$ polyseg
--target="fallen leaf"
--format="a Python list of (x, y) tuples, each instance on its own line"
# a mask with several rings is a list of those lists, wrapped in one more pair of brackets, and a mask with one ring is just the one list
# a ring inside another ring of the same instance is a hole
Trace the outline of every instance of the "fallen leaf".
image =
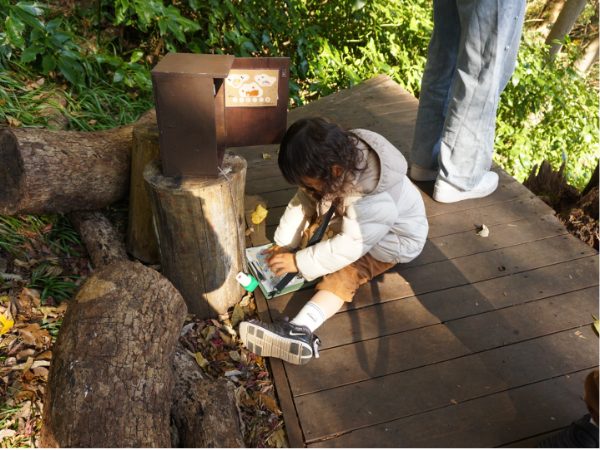
[(267, 409), (276, 414), (281, 414), (281, 412), (277, 404), (276, 400), (272, 397), (268, 395), (262, 393), (258, 393), (258, 396), (260, 401)]
[(269, 153), (262, 153), (262, 156), (263, 160), (267, 160), (272, 159), (272, 155)]
[(251, 214), (251, 220), (253, 224), (257, 225), (263, 222), (266, 218), (268, 214), (268, 210), (262, 205), (261, 204), (257, 204), (254, 210)]
[(22, 124), (22, 122), (15, 118), (7, 115), (8, 116), (6, 116), (9, 127), (15, 127), (13, 128), (20, 127)]
[(0, 430), (0, 440), (13, 437), (16, 435), (16, 431), (11, 429), (2, 429), (4, 430)]
[(284, 431), (281, 427), (280, 429), (276, 430), (267, 438), (267, 442), (271, 448), (284, 448), (288, 447)]
[(41, 328), (38, 323), (32, 323), (23, 328), (21, 328), (18, 330), (21, 340), (27, 345), (32, 345), (38, 348), (42, 348), (51, 342), (51, 338), (47, 330)]
[(52, 358), (52, 352), (51, 350), (47, 350), (36, 356), (36, 360), (51, 360)]
[(14, 325), (14, 321), (12, 318), (7, 316), (11, 314), (7, 311), (6, 313), (2, 314), (0, 314), (0, 336), (1, 336), (9, 331)]
[(230, 320), (233, 327), (237, 326), (245, 318), (244, 309), (240, 302), (234, 306), (234, 309)]
[(202, 369), (206, 369), (209, 363), (208, 362), (200, 352), (196, 352), (194, 355), (195, 359), (198, 364)]
[(484, 224), (482, 224), (478, 229), (477, 234), (482, 237), (488, 237), (489, 235), (489, 231), (488, 227)]
[(596, 334), (600, 336), (600, 320), (593, 315), (592, 316), (593, 320), (594, 318), (593, 327), (594, 329)]

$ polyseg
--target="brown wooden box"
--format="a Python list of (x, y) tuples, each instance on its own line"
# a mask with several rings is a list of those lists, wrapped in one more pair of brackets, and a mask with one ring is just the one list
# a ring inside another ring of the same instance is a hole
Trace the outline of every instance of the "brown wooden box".
[(278, 143), (286, 130), (287, 115), (289, 68), (289, 58), (236, 58), (230, 55), (169, 53), (151, 70), (159, 131), (160, 156), (164, 175), (189, 177), (206, 176), (218, 176), (226, 147), (245, 146)]

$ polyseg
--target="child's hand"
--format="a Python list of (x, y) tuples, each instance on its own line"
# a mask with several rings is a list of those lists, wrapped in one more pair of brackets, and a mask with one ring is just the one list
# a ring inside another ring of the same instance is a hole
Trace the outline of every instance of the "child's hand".
[(287, 253), (291, 251), (286, 247), (281, 247), (277, 245), (272, 245), (272, 246), (268, 248), (261, 251), (261, 253), (267, 255), (265, 260), (269, 261), (274, 255), (281, 253)]
[(284, 253), (279, 253), (275, 254), (268, 259), (268, 263), (271, 270), (275, 275), (280, 276), (286, 273), (292, 273), (299, 272), (295, 262), (295, 257), (294, 253), (286, 252)]

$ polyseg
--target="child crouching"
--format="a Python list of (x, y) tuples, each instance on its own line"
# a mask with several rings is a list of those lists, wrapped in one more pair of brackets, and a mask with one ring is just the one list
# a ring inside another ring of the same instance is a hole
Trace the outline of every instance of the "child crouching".
[[(313, 357), (318, 357), (319, 339), (312, 333), (340, 309), (345, 302), (351, 302), (358, 287), (399, 263), (409, 262), (421, 253), (428, 233), (428, 225), (421, 195), (406, 175), (407, 163), (401, 152), (382, 136), (374, 132), (362, 129), (346, 130), (321, 118), (300, 119), (290, 126), (281, 143), (278, 159), (279, 168), (288, 182), (300, 187), (288, 205), (274, 235), (275, 245), (269, 249), (268, 264), (276, 276), (298, 271), (308, 281), (323, 277), (316, 286), (314, 295), (291, 321), (277, 321), (271, 324), (256, 320), (241, 322), (240, 337), (247, 348), (258, 355), (276, 357), (294, 364), (305, 364)], [(332, 205), (335, 211), (328, 229), (332, 237), (308, 247), (302, 248)]]

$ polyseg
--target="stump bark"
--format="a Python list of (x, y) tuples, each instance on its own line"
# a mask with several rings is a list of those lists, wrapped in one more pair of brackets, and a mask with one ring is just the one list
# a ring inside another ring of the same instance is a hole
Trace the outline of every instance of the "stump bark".
[(162, 176), (158, 162), (149, 163), (144, 172), (144, 178), (148, 186), (157, 230), (161, 259), (161, 271), (177, 288), (183, 296), (190, 312), (202, 318), (211, 317), (226, 313), (228, 308), (238, 302), (244, 290), (235, 279), (237, 272), (244, 270), (244, 189), (247, 164), (243, 158), (227, 153), (223, 161), (223, 174), (215, 178), (210, 177), (183, 179)]
[(185, 302), (172, 284), (157, 272), (138, 263), (123, 261), (101, 268), (84, 283), (66, 314), (55, 347), (49, 375), (41, 439), (41, 446), (49, 447), (169, 447), (171, 443), (169, 422), (174, 375), (171, 363), (174, 349), (186, 314)]
[(143, 177), (143, 171), (147, 164), (159, 158), (159, 152), (158, 129), (155, 123), (142, 123), (133, 127), (133, 139), (129, 199), (129, 210), (127, 236), (127, 251), (135, 258), (148, 264), (157, 264), (160, 260), (159, 249), (154, 227), (149, 195)]
[(67, 216), (80, 235), (87, 250), (93, 267), (98, 268), (116, 262), (129, 259), (124, 244), (115, 229), (107, 218), (100, 211), (90, 212), (79, 211), (71, 213)]
[(176, 430), (172, 434), (172, 447), (197, 448), (223, 448), (244, 447), (239, 414), (236, 404), (233, 382), (225, 380), (213, 380), (207, 379), (193, 358), (180, 343), (175, 350), (173, 366), (176, 377), (171, 414), (172, 423)]
[[(82, 210), (94, 210), (103, 208), (123, 197), (126, 193), (129, 185), (132, 125), (96, 132), (56, 131), (33, 128), (9, 128), (0, 130), (0, 215), (60, 213)], [(153, 109), (144, 115), (138, 122), (156, 121)]]

